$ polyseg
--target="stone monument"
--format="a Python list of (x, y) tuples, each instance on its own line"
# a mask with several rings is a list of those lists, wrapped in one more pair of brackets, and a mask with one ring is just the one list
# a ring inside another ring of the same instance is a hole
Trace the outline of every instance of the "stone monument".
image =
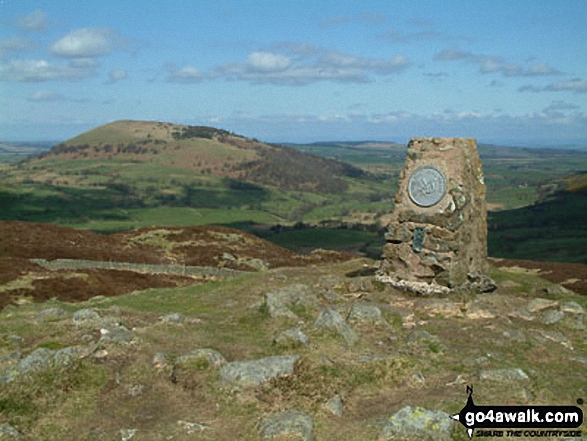
[(496, 287), (487, 275), (487, 228), (484, 178), (475, 140), (456, 138), (414, 138), (409, 142), (405, 166), (401, 175), (393, 213), (385, 235), (386, 243), (377, 279), (401, 289), (408, 290), (421, 295), (447, 294), (452, 290), (465, 288), (480, 291), (491, 291)]

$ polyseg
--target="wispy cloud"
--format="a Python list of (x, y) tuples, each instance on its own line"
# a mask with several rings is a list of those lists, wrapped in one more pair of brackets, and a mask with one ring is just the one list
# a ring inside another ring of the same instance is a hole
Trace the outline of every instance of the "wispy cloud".
[(61, 95), (52, 92), (47, 90), (42, 91), (38, 91), (31, 95), (27, 97), (27, 100), (33, 102), (48, 102), (61, 101), (65, 98)]
[(108, 76), (108, 80), (104, 83), (107, 84), (114, 84), (120, 81), (128, 78), (128, 75), (126, 71), (122, 70), (111, 70)]
[(13, 38), (0, 39), (0, 57), (4, 57), (15, 52), (20, 52), (30, 50), (36, 46), (35, 42), (25, 38), (15, 37), (11, 37)]
[(500, 57), (481, 54), (477, 54), (456, 48), (447, 48), (433, 56), (434, 60), (443, 62), (464, 61), (472, 64), (478, 66), (479, 72), (484, 74), (493, 73), (500, 73), (505, 76), (512, 77), (521, 77), (544, 76), (557, 75), (562, 73), (561, 71), (544, 63), (535, 64), (525, 67), (520, 64), (506, 61)]
[(24, 32), (45, 31), (47, 19), (46, 14), (44, 11), (37, 9), (31, 13), (20, 17), (15, 20), (15, 24)]
[(197, 83), (202, 81), (205, 79), (205, 75), (197, 68), (193, 66), (188, 65), (181, 68), (175, 68), (174, 66), (170, 66), (169, 71), (167, 78), (167, 82), (188, 84), (191, 83)]
[(13, 60), (7, 64), (0, 64), (0, 79), (13, 82), (35, 82), (58, 81), (78, 81), (94, 75), (97, 64), (91, 59), (85, 59), (73, 60), (66, 64), (57, 64), (49, 62), (45, 60), (26, 59), (24, 60)]
[(118, 32), (110, 28), (95, 28), (82, 28), (73, 30), (63, 37), (53, 43), (49, 49), (52, 54), (57, 57), (70, 59), (77, 58), (92, 58), (107, 55), (116, 50), (120, 50), (126, 48), (127, 42)]
[(401, 55), (388, 59), (369, 58), (346, 54), (312, 45), (284, 43), (276, 46), (271, 51), (260, 51), (251, 53), (243, 62), (225, 64), (218, 67), (211, 73), (211, 78), (222, 78), (260, 83), (265, 83), (285, 85), (305, 85), (321, 81), (352, 82), (365, 82), (371, 80), (373, 76), (387, 76), (402, 70), (409, 66), (409, 61), (406, 56)]
[(526, 85), (522, 86), (517, 90), (520, 92), (573, 92), (577, 94), (587, 93), (587, 81), (580, 78), (574, 78), (570, 80), (552, 83), (542, 87), (531, 85)]
[(387, 18), (384, 14), (370, 13), (359, 13), (361, 14), (349, 15), (344, 15), (332, 16), (320, 22), (320, 27), (328, 27), (354, 23), (375, 24), (381, 24), (387, 22)]

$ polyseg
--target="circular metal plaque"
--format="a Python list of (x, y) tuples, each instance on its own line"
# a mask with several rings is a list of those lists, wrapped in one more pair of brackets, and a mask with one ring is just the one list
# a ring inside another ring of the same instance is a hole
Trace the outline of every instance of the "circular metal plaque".
[(438, 203), (444, 196), (446, 189), (446, 181), (442, 172), (435, 168), (430, 166), (426, 166), (418, 169), (410, 176), (408, 183), (408, 193), (411, 200), (420, 207), (429, 207)]

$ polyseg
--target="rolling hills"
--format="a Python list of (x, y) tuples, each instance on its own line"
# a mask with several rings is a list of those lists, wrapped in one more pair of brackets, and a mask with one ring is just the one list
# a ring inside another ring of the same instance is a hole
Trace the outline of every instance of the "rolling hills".
[(248, 221), (272, 224), (329, 218), (350, 210), (377, 211), (386, 206), (384, 199), (389, 198), (389, 183), (357, 167), (337, 161), (306, 154), (283, 146), (266, 144), (215, 128), (189, 126), (158, 122), (130, 121), (116, 121), (89, 131), (56, 146), (44, 154), (12, 166), (4, 166), (0, 180), (0, 201), (6, 208), (0, 215), (0, 220), (24, 220), (54, 223), (97, 230), (116, 230), (155, 225), (179, 225), (224, 224)]

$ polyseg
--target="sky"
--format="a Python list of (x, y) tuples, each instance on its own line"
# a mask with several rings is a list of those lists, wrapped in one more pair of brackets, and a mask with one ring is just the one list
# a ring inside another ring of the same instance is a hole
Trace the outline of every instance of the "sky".
[(406, 1), (254, 0), (84, 1), (0, 0), (0, 139), (17, 141), (64, 140), (110, 121), (124, 119), (163, 121), (184, 124), (213, 126), (268, 142), (297, 142), (371, 140), (405, 142), (414, 136), (472, 137), (481, 142), (529, 146), (587, 144), (587, 2), (583, 0), (480, 0)]

